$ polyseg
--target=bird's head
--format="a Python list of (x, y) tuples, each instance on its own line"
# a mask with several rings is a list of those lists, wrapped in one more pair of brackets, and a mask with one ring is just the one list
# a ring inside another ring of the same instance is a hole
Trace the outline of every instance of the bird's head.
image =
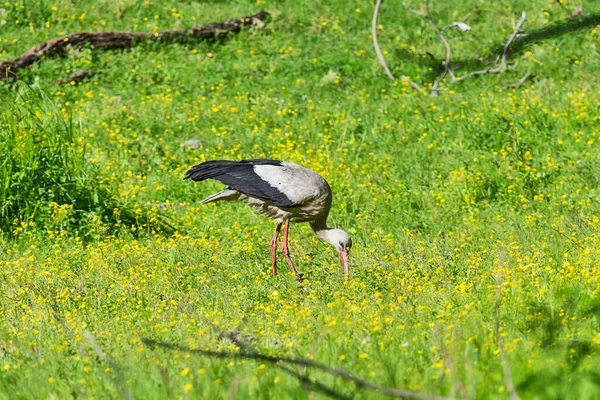
[(346, 276), (349, 272), (348, 258), (350, 250), (352, 246), (352, 241), (349, 235), (344, 231), (340, 229), (329, 229), (327, 233), (327, 237), (325, 241), (330, 244), (336, 248), (339, 254), (342, 264), (344, 273)]

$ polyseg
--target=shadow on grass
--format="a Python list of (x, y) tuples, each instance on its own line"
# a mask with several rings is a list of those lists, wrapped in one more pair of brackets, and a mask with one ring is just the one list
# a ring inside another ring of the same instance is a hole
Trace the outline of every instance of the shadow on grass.
[(340, 369), (331, 367), (308, 359), (284, 357), (277, 357), (259, 353), (254, 351), (250, 352), (245, 351), (235, 352), (218, 351), (198, 349), (194, 349), (174, 343), (161, 342), (150, 338), (142, 338), (142, 342), (150, 348), (160, 348), (167, 350), (206, 356), (211, 358), (220, 359), (241, 359), (254, 360), (266, 362), (276, 366), (300, 380), (305, 385), (314, 390), (318, 390), (323, 393), (335, 398), (347, 398), (344, 395), (313, 380), (311, 380), (304, 375), (301, 375), (283, 365), (284, 364), (313, 368), (350, 382), (354, 383), (357, 387), (375, 392), (392, 397), (409, 399), (434, 400), (446, 400), (450, 398), (406, 390), (379, 386), (348, 373)]
[[(573, 20), (569, 20), (540, 28), (529, 30), (524, 30), (522, 35), (518, 36), (514, 41), (510, 47), (509, 53), (509, 58), (513, 55), (522, 53), (530, 45), (567, 34), (581, 31), (586, 29), (590, 29), (600, 24), (600, 14), (596, 13), (587, 16), (583, 16)], [(452, 68), (456, 71), (468, 71), (483, 69), (496, 62), (498, 58), (502, 56), (506, 42), (508, 37), (501, 38), (502, 42), (494, 46), (486, 52), (484, 56), (461, 59), (452, 58), (451, 61)], [(439, 75), (444, 69), (442, 62), (446, 59), (442, 58), (437, 58), (432, 54), (428, 52), (424, 54), (416, 54), (404, 49), (399, 49), (395, 51), (396, 59), (409, 63), (417, 64), (433, 69), (425, 74), (426, 80), (432, 79)]]

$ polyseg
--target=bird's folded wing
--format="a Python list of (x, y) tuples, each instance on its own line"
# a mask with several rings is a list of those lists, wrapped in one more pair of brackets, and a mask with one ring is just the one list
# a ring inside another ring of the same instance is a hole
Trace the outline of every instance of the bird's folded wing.
[(281, 162), (272, 160), (250, 160), (243, 162), (237, 162), (222, 160), (213, 160), (197, 165), (189, 170), (186, 175), (186, 178), (196, 181), (201, 181), (207, 179), (212, 179), (217, 180), (227, 185), (231, 188), (247, 195), (256, 197), (270, 202), (279, 207), (295, 207), (301, 205), (291, 199), (266, 179), (257, 174), (254, 167), (268, 165), (273, 167), (282, 168)]

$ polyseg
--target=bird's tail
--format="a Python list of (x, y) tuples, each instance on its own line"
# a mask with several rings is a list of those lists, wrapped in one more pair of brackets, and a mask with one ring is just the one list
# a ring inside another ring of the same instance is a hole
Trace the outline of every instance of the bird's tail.
[(222, 191), (209, 196), (200, 202), (200, 204), (203, 204), (216, 201), (223, 200), (236, 200), (239, 198), (240, 194), (239, 192), (231, 189), (226, 189)]
[(214, 178), (222, 175), (228, 171), (230, 167), (236, 163), (231, 161), (225, 160), (212, 160), (204, 162), (193, 167), (186, 172), (185, 179), (190, 179), (194, 181), (202, 181), (208, 179)]

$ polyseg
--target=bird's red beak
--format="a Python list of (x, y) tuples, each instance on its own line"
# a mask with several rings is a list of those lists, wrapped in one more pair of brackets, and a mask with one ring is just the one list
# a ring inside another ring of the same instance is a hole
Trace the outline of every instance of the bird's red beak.
[(343, 271), (344, 275), (348, 275), (349, 273), (348, 254), (348, 252), (343, 250), (339, 252), (340, 257), (343, 267)]

